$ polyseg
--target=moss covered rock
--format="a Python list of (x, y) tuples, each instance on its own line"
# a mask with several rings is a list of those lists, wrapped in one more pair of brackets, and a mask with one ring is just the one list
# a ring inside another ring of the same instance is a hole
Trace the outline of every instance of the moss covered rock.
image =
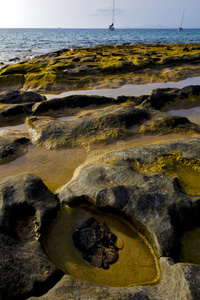
[[(31, 60), (8, 66), (4, 66), (0, 71), (0, 89), (19, 87), (25, 90), (51, 91), (62, 90), (83, 89), (89, 86), (93, 88), (99, 85), (103, 86), (108, 85), (119, 80), (118, 85), (122, 79), (126, 82), (132, 82), (138, 78), (150, 81), (153, 75), (155, 80), (183, 79), (187, 77), (190, 71), (192, 77), (195, 74), (200, 74), (199, 63), (199, 44), (173, 44), (169, 45), (161, 44), (150, 44), (148, 45), (134, 45), (104, 46), (98, 46), (90, 48), (65, 49), (37, 57)], [(173, 71), (168, 69), (173, 65)]]
[(191, 134), (200, 133), (200, 129), (198, 125), (192, 123), (186, 118), (173, 116), (166, 113), (162, 113), (154, 110), (138, 109), (131, 106), (112, 106), (102, 109), (98, 109), (84, 112), (75, 119), (67, 120), (54, 119), (49, 117), (32, 117), (27, 119), (27, 123), (32, 141), (35, 145), (43, 145), (44, 147), (51, 148), (81, 145), (86, 146), (95, 143), (115, 140), (119, 138), (123, 138), (140, 134), (148, 134), (157, 133), (161, 134), (172, 133), (186, 133)]

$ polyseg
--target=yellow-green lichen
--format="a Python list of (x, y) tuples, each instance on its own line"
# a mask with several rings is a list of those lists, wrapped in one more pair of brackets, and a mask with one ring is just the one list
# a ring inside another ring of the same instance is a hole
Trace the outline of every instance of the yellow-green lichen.
[(135, 162), (134, 167), (139, 171), (143, 173), (163, 173), (168, 176), (171, 176), (177, 178), (180, 189), (187, 194), (195, 196), (200, 195), (200, 161), (195, 159), (188, 159), (181, 156), (180, 152), (176, 152), (168, 155), (156, 157), (149, 162), (145, 163), (141, 165)]
[[(160, 79), (165, 80), (181, 78), (185, 76), (188, 77), (190, 71), (193, 77), (195, 72), (199, 73), (198, 57), (199, 53), (199, 44), (183, 44), (179, 45), (175, 44), (167, 45), (160, 44), (158, 45), (151, 44), (147, 45), (127, 45), (111, 46), (105, 45), (88, 48), (73, 49), (58, 53), (54, 56), (48, 54), (28, 61), (5, 67), (0, 70), (0, 85), (7, 82), (2, 79), (7, 76), (18, 77), (19, 82), (19, 76), (23, 76), (24, 80), (25, 88), (43, 90), (58, 90), (80, 88), (85, 88), (88, 84), (96, 86), (97, 82), (104, 85), (106, 80), (112, 80), (111, 75), (116, 79), (120, 79), (122, 75), (126, 79), (135, 82), (138, 76), (143, 79), (145, 78), (151, 81), (153, 76), (156, 80)], [(84, 69), (84, 73), (80, 72), (76, 72), (71, 75), (66, 72), (69, 69), (79, 69), (80, 67)], [(191, 59), (194, 63), (195, 59), (197, 64), (187, 64)], [(10, 86), (16, 81), (16, 77), (13, 82), (9, 82)], [(173, 69), (168, 66), (173, 63)], [(96, 79), (94, 82), (94, 75)], [(148, 69), (150, 66), (151, 70)]]

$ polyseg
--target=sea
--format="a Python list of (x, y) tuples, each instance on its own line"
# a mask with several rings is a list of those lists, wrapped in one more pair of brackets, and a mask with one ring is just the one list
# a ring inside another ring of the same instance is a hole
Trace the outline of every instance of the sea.
[(181, 32), (176, 29), (120, 29), (116, 28), (113, 32), (106, 29), (66, 29), (62, 28), (46, 29), (24, 29), (26, 28), (20, 29), (19, 28), (13, 29), (8, 29), (0, 29), (0, 65), (15, 63), (22, 60), (30, 59), (39, 55), (62, 49), (68, 49), (80, 47), (90, 47), (98, 45), (117, 45), (126, 43), (133, 44), (166, 43), (200, 43), (200, 29), (185, 29)]

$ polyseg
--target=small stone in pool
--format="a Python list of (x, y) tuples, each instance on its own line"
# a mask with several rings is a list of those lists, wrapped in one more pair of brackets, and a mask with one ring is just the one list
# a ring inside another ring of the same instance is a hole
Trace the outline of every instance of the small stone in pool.
[(73, 240), (74, 244), (82, 253), (82, 257), (92, 265), (92, 266), (105, 269), (109, 269), (109, 265), (116, 263), (119, 258), (118, 252), (124, 247), (124, 243), (122, 239), (117, 237), (108, 227), (105, 222), (103, 223), (99, 222), (94, 218), (91, 217), (86, 220), (80, 225), (77, 228), (73, 235)]

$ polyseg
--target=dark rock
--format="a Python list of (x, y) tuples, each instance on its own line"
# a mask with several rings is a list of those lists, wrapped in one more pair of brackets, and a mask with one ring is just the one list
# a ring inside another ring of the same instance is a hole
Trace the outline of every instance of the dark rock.
[(150, 95), (143, 95), (139, 96), (118, 96), (116, 99), (116, 103), (119, 103), (117, 104), (125, 102), (130, 101), (132, 102), (134, 106), (137, 106), (144, 102), (149, 96)]
[(108, 227), (105, 223), (101, 223), (91, 217), (83, 222), (82, 224), (78, 226), (72, 237), (73, 237), (74, 244), (82, 253), (83, 259), (84, 259), (91, 263), (92, 266), (100, 268), (109, 269), (109, 264), (113, 264), (117, 261), (119, 256), (118, 253), (119, 249), (117, 246), (117, 237)]
[(114, 264), (118, 259), (118, 253), (116, 251), (112, 250), (110, 250), (110, 249), (106, 251), (105, 254), (106, 259), (109, 264)]
[(46, 100), (46, 97), (40, 95), (40, 94), (33, 92), (21, 92), (17, 90), (10, 90), (12, 91), (7, 91), (0, 93), (0, 103), (11, 104), (16, 104), (29, 103), (33, 103), (40, 102)]
[(97, 255), (93, 255), (91, 258), (91, 265), (95, 267), (101, 268), (103, 264), (103, 260), (102, 257), (101, 257)]
[(82, 251), (86, 251), (92, 248), (103, 238), (103, 234), (100, 230), (96, 230), (91, 228), (84, 228), (74, 235), (74, 240), (76, 244)]
[(95, 284), (87, 281), (79, 280), (67, 275), (63, 276), (59, 283), (52, 288), (49, 292), (39, 298), (31, 297), (30, 300), (66, 300), (66, 296), (72, 299), (78, 299), (83, 300), (87, 299), (96, 300), (102, 299), (113, 300), (153, 300), (158, 299), (173, 300), (180, 299), (195, 300), (199, 298), (199, 284), (197, 284), (199, 276), (199, 266), (191, 265), (178, 264), (174, 264), (172, 260), (168, 258), (160, 258), (159, 262), (161, 267), (162, 277), (159, 283), (155, 285), (148, 285), (127, 287), (123, 288), (116, 287), (109, 287)]
[(68, 145), (87, 145), (91, 143), (120, 138), (132, 135), (155, 133), (165, 134), (174, 132), (175, 133), (185, 133), (189, 132), (200, 133), (200, 127), (197, 125), (190, 122), (187, 118), (174, 116), (166, 113), (162, 113), (154, 110), (138, 109), (131, 106), (127, 106), (123, 107), (119, 106), (111, 106), (104, 109), (97, 109), (84, 114), (73, 120), (61, 120), (48, 117), (32, 117), (27, 120), (28, 127), (30, 131), (33, 144), (42, 145), (48, 148), (64, 147)]
[(56, 98), (36, 104), (33, 106), (32, 110), (34, 114), (35, 115), (48, 112), (50, 110), (55, 110), (53, 111), (61, 110), (65, 108), (75, 108), (79, 107), (81, 108), (86, 107), (92, 105), (103, 105), (113, 103), (114, 103), (116, 99), (107, 97), (99, 96), (78, 95), (72, 95), (66, 97), (60, 98)]
[[(184, 158), (194, 158), (200, 160), (200, 138), (188, 138), (177, 141), (166, 142), (159, 144), (132, 148), (124, 150), (113, 152), (102, 157), (100, 161), (95, 162), (84, 165), (70, 183), (61, 189), (59, 195), (60, 201), (70, 205), (70, 202), (79, 197), (85, 195), (86, 199), (90, 199), (98, 208), (107, 211), (113, 210), (124, 215), (143, 232), (154, 247), (157, 252), (158, 256), (170, 256), (175, 257), (180, 245), (178, 237), (180, 235), (180, 231), (187, 227), (192, 222), (194, 226), (198, 219), (198, 213), (200, 210), (198, 198), (191, 197), (181, 192), (175, 178), (167, 176), (161, 173), (143, 174), (139, 172), (133, 167), (131, 162), (141, 164), (161, 155), (168, 155), (178, 150)], [(122, 195), (121, 190), (116, 188), (122, 186), (126, 196)]]
[(1, 164), (3, 160), (4, 159), (8, 157), (11, 159), (24, 154), (26, 150), (27, 143), (30, 142), (29, 137), (27, 132), (14, 131), (8, 130), (4, 130), (0, 131), (0, 160)]
[(20, 60), (20, 58), (18, 57), (13, 57), (15, 58), (11, 58), (10, 57), (9, 62), (15, 62)]
[(52, 219), (55, 215), (58, 207), (58, 203), (54, 196), (37, 176), (30, 174), (20, 174), (22, 175), (12, 176), (0, 182), (0, 197), (1, 201), (0, 206), (0, 279), (1, 284), (0, 295), (0, 299), (24, 299), (32, 295), (40, 295), (46, 292), (60, 278), (62, 274), (48, 258), (44, 252), (43, 247), (40, 241), (45, 233)]
[(141, 108), (149, 108), (160, 109), (170, 107), (170, 109), (173, 109), (173, 104), (175, 109), (176, 108), (180, 109), (179, 108), (180, 102), (181, 104), (181, 108), (188, 108), (200, 105), (200, 85), (196, 85), (194, 86), (187, 86), (181, 89), (171, 88), (166, 88), (162, 89), (160, 88), (153, 90), (149, 97), (141, 104)]
[(31, 104), (5, 104), (1, 107), (0, 108), (0, 123), (4, 123), (9, 120), (16, 118), (20, 119), (21, 116), (25, 117), (31, 114), (32, 112), (32, 110), (31, 109), (33, 104), (29, 103)]

